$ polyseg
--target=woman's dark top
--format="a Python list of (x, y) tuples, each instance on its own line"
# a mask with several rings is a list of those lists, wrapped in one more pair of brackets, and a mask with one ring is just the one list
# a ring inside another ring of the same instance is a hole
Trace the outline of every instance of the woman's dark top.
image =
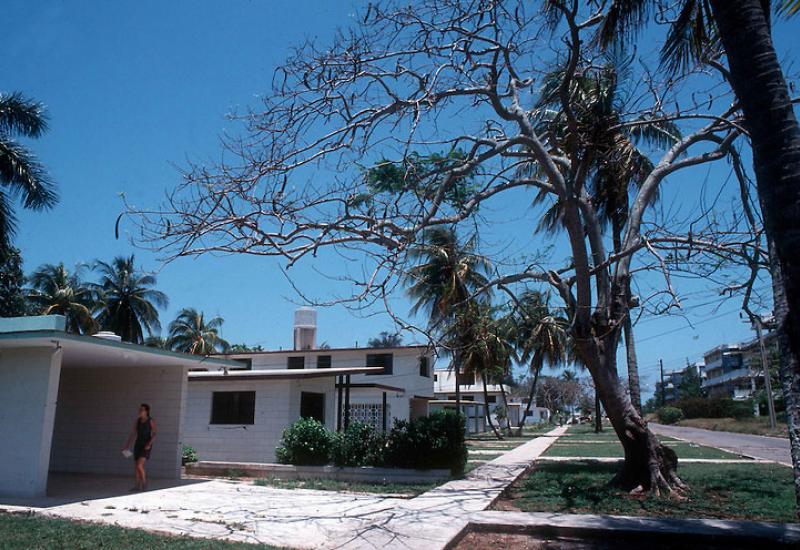
[(152, 418), (148, 417), (145, 421), (138, 419), (136, 424), (137, 434), (136, 440), (134, 446), (134, 459), (137, 460), (143, 457), (149, 460), (150, 453), (150, 449), (144, 449), (152, 436)]

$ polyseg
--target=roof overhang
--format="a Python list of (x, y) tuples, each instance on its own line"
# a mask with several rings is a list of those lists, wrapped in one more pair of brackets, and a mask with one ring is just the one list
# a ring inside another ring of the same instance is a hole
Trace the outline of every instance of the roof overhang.
[(383, 367), (324, 368), (304, 369), (245, 370), (241, 370), (241, 364), (238, 364), (239, 369), (223, 371), (198, 371), (189, 373), (189, 381), (215, 381), (236, 380), (240, 381), (259, 380), (283, 380), (333, 377), (343, 375), (378, 373), (383, 372)]
[[(376, 383), (350, 383), (349, 386), (351, 390), (366, 389), (376, 389), (384, 391), (389, 391), (393, 392), (404, 393), (405, 389), (401, 387), (392, 386), (384, 384)], [(348, 386), (348, 384), (337, 384), (335, 388), (343, 387), (343, 388)]]
[(59, 330), (32, 330), (13, 332), (0, 332), (0, 352), (5, 349), (17, 349), (49, 347), (62, 351), (61, 368), (86, 367), (177, 367), (198, 368), (221, 367), (235, 368), (242, 365), (236, 362), (163, 350), (146, 346), (91, 336), (66, 333)]

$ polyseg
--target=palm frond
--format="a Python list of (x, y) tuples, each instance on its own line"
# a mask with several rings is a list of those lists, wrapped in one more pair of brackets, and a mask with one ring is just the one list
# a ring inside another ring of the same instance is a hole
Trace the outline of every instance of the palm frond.
[(648, 0), (612, 0), (603, 21), (598, 30), (598, 37), (600, 45), (604, 48), (617, 44), (624, 43), (629, 39), (635, 36), (647, 20), (652, 2)]
[(47, 130), (47, 117), (43, 105), (27, 98), (19, 92), (8, 94), (0, 94), (0, 134), (19, 135), (31, 138), (37, 138)]

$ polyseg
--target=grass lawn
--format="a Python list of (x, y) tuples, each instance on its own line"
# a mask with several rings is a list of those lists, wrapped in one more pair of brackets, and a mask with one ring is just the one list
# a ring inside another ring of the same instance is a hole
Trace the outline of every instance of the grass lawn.
[(703, 418), (687, 419), (679, 421), (676, 425), (680, 426), (700, 428), (716, 431), (725, 431), (739, 433), (745, 433), (768, 436), (788, 438), (788, 430), (785, 422), (779, 422), (776, 429), (771, 429), (769, 425), (769, 419), (766, 417), (755, 417), (738, 420), (731, 418)]
[(144, 549), (193, 550), (276, 550), (275, 546), (257, 545), (182, 537), (175, 537), (156, 535), (142, 530), (122, 528), (117, 526), (88, 523), (82, 523), (59, 519), (7, 514), (0, 513), (0, 547), (4, 550), (87, 550), (91, 549), (116, 550)]
[(510, 488), (509, 496), (497, 505), (502, 509), (514, 508), (527, 512), (585, 513), (665, 517), (685, 517), (763, 520), (785, 522), (795, 522), (792, 472), (790, 468), (769, 464), (685, 464), (679, 467), (679, 475), (692, 489), (685, 500), (666, 497), (632, 496), (622, 491), (608, 487), (607, 483), (617, 471), (617, 465), (579, 462), (562, 463), (539, 463), (536, 468)]
[[(577, 442), (562, 442), (560, 438), (542, 455), (560, 457), (566, 456), (585, 457), (623, 457), (623, 447), (617, 440), (599, 443)], [(710, 447), (696, 445), (684, 442), (666, 441), (665, 444), (674, 450), (679, 458), (727, 459), (739, 458), (738, 455)]]
[(411, 484), (354, 482), (324, 479), (290, 480), (283, 480), (275, 478), (262, 478), (254, 481), (255, 485), (287, 489), (303, 489), (348, 492), (370, 493), (400, 495), (411, 497), (416, 496), (448, 481), (446, 480), (435, 482)]

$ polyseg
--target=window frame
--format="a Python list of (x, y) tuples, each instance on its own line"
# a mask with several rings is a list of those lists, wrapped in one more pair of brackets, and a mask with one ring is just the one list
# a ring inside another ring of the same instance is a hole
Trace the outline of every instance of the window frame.
[[(368, 353), (366, 356), (366, 367), (383, 367), (383, 372), (368, 372), (367, 375), (393, 375), (393, 360), (394, 354), (390, 353)], [(378, 358), (388, 358), (388, 369), (386, 364), (370, 364), (376, 362)], [(370, 358), (374, 358), (376, 359), (370, 362)]]
[[(316, 368), (321, 369), (331, 368), (332, 366), (332, 355), (328, 354), (324, 354), (322, 355), (318, 355), (316, 359)], [(322, 366), (320, 360), (323, 358), (327, 358), (327, 365)]]
[[(242, 391), (212, 391), (211, 406), (209, 424), (222, 426), (229, 425), (255, 425), (256, 392), (252, 390), (244, 390)], [(236, 408), (236, 418), (219, 418), (222, 406), (216, 400), (223, 395), (234, 397), (231, 403), (227, 404), (225, 414), (232, 416), (232, 409)], [(242, 408), (252, 406), (251, 412), (242, 414)], [(249, 402), (242, 403), (242, 395), (246, 395)]]
[[(287, 356), (287, 364), (286, 368), (289, 370), (305, 370), (305, 356)], [(300, 361), (300, 366), (292, 366), (292, 361)]]

